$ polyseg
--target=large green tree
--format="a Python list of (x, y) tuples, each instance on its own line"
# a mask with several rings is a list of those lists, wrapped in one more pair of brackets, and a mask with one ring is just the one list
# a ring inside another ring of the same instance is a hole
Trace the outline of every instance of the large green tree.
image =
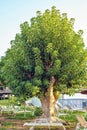
[(19, 34), (16, 34), (15, 40), (11, 41), (11, 47), (7, 52), (5, 57), (4, 58), (4, 66), (1, 68), (3, 73), (4, 78), (7, 85), (12, 87), (13, 91), (17, 94), (23, 94), (27, 96), (32, 96), (37, 95), (41, 100), (42, 104), (42, 108), (45, 115), (51, 120), (51, 117), (54, 116), (54, 107), (57, 100), (58, 99), (57, 94), (58, 91), (62, 93), (68, 93), (70, 94), (79, 90), (83, 87), (86, 86), (87, 72), (86, 68), (87, 66), (87, 52), (85, 48), (84, 43), (82, 36), (82, 29), (77, 32), (74, 31), (74, 20), (73, 18), (69, 19), (68, 18), (66, 13), (62, 14), (54, 7), (53, 6), (51, 10), (46, 9), (44, 13), (37, 11), (37, 13), (36, 17), (32, 18), (30, 21), (30, 23), (26, 22), (20, 25), (21, 31)]

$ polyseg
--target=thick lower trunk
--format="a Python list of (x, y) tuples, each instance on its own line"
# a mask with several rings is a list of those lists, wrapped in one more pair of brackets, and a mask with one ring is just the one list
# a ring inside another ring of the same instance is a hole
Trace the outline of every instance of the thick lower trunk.
[(49, 121), (51, 121), (52, 117), (56, 116), (55, 115), (55, 100), (54, 96), (48, 97), (50, 96), (46, 96), (42, 99), (44, 100), (41, 100), (42, 104), (42, 107), (43, 115), (48, 118)]
[(55, 106), (56, 100), (53, 93), (53, 87), (55, 80), (53, 76), (50, 81), (50, 85), (46, 94), (41, 101), (42, 103), (42, 109), (44, 116), (46, 116), (51, 123), (52, 121), (52, 120), (55, 114)]

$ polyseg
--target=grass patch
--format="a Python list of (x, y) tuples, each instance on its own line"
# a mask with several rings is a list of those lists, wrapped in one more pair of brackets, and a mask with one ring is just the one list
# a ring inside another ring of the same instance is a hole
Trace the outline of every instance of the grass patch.
[(85, 112), (75, 110), (73, 111), (72, 112), (70, 111), (69, 110), (65, 116), (61, 115), (63, 116), (59, 116), (59, 117), (67, 122), (77, 122), (76, 115), (81, 115), (85, 116)]
[(8, 106), (10, 102), (8, 101), (10, 100), (6, 99), (4, 100), (0, 100), (0, 105), (3, 106)]
[(5, 126), (12, 126), (14, 124), (11, 122), (2, 122), (2, 125)]
[(9, 130), (7, 128), (3, 127), (4, 128), (0, 128), (0, 130)]
[(7, 118), (12, 119), (18, 119), (21, 120), (19, 119), (24, 120), (35, 118), (36, 117), (29, 112), (28, 111), (24, 117), (24, 112), (20, 112), (22, 113), (17, 113), (15, 116), (11, 115), (11, 116)]
[(2, 128), (0, 128), (0, 130), (8, 130), (10, 128), (8, 127), (13, 127), (13, 124), (15, 123), (11, 122), (7, 122), (5, 121), (0, 124), (2, 124)]

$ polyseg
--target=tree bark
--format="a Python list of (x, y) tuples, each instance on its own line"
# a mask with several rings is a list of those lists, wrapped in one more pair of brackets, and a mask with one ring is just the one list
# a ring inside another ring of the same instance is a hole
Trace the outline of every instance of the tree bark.
[(42, 103), (42, 109), (44, 116), (46, 116), (50, 123), (51, 121), (52, 123), (53, 118), (55, 115), (55, 106), (56, 100), (53, 93), (53, 87), (55, 82), (55, 78), (52, 76), (50, 80), (50, 84), (48, 88), (48, 90), (44, 97), (43, 97), (41, 101)]

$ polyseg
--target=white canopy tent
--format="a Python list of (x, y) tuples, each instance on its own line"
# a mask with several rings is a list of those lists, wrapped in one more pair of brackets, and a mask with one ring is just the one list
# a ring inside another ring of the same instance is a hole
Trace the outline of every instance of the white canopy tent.
[(87, 95), (86, 94), (76, 93), (72, 96), (71, 96), (64, 94), (63, 98), (66, 99), (87, 99)]
[(37, 97), (32, 97), (31, 99), (26, 101), (26, 103), (25, 101), (26, 105), (32, 105), (37, 107), (41, 107), (41, 102), (39, 98)]

